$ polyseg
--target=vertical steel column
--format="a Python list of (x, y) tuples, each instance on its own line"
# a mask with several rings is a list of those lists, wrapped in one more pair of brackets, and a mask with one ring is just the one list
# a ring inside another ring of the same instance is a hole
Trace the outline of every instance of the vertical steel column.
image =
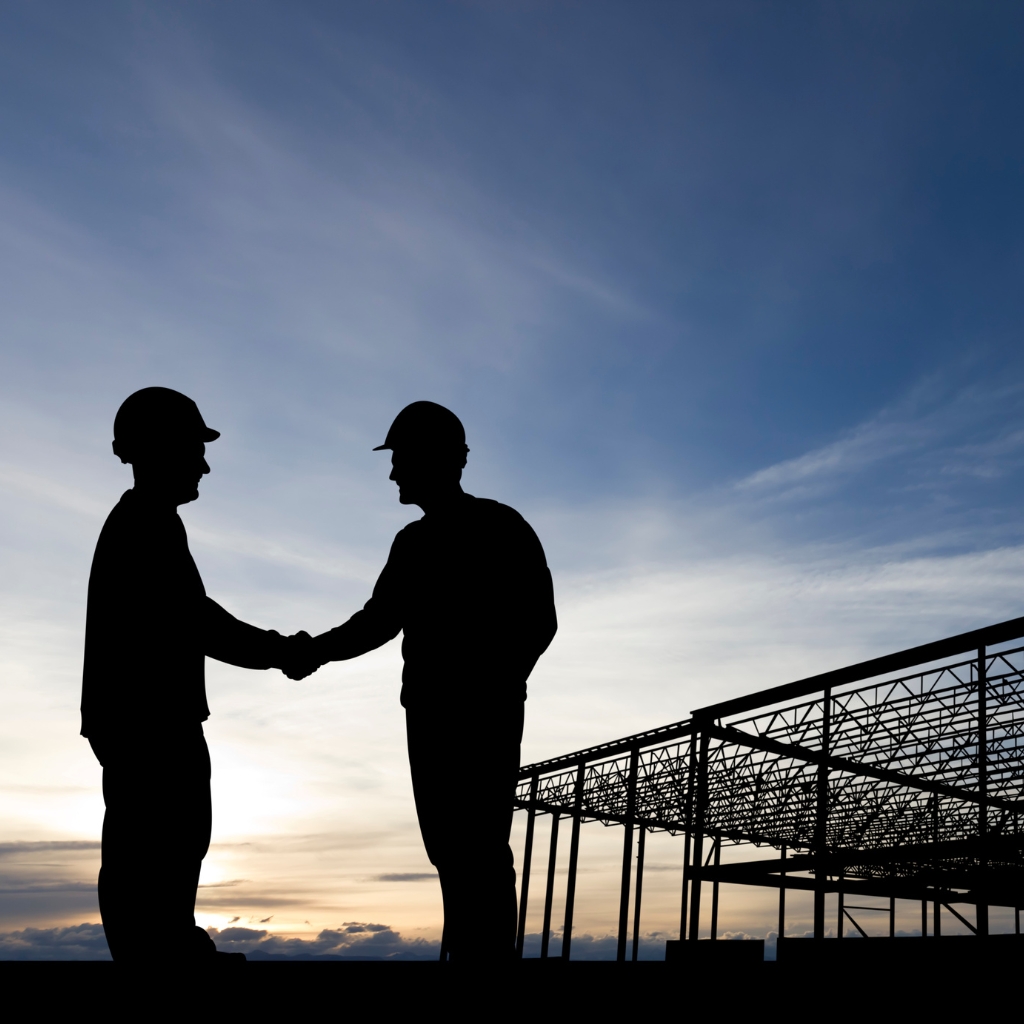
[[(711, 931), (710, 938), (717, 941), (719, 898), (719, 882), (717, 870), (716, 871), (712, 891)], [(720, 865), (721, 835), (716, 835), (714, 843), (714, 866), (716, 870)]]
[(519, 914), (516, 945), (516, 954), (518, 958), (522, 958), (524, 949), (525, 935), (534, 834), (536, 810), (536, 797), (539, 779), (535, 774), (531, 781), (526, 834), (524, 852), (519, 907)]
[(585, 762), (581, 762), (578, 768), (575, 788), (572, 831), (571, 838), (563, 938), (561, 957), (567, 961), (570, 957), (571, 942), (579, 843), (579, 836), (581, 824), (583, 795), (586, 767)]
[(786, 865), (786, 859), (787, 847), (783, 844), (781, 851), (780, 885), (779, 898), (779, 914), (777, 938), (784, 938), (785, 928)]
[(978, 781), (980, 801), (978, 807), (979, 822), (978, 829), (981, 851), (979, 898), (976, 908), (977, 937), (984, 937), (988, 935), (989, 927), (989, 917), (986, 893), (988, 885), (987, 823), (988, 763), (987, 736), (988, 725), (987, 702), (987, 678), (986, 647), (980, 647), (978, 651)]
[(921, 905), (921, 930), (922, 938), (927, 938), (927, 900), (922, 900)]
[[(939, 810), (939, 799), (938, 794), (933, 794), (931, 798), (933, 839), (933, 843), (938, 844), (940, 837)], [(936, 938), (941, 936), (941, 902), (937, 897), (933, 904), (933, 934)], [(935, 863), (933, 860), (933, 868)]]
[(817, 778), (815, 844), (814, 935), (814, 939), (823, 939), (825, 934), (825, 891), (827, 884), (827, 867), (828, 779), (829, 773), (826, 761), (830, 751), (831, 687), (824, 689), (822, 712), (822, 759), (819, 764)]
[(1015, 907), (1015, 934), (1020, 935), (1020, 907)]
[(647, 831), (646, 825), (641, 825), (638, 838), (637, 871), (633, 924), (633, 940), (631, 958), (634, 962), (638, 960), (638, 954), (640, 935), (640, 921), (645, 849), (645, 842)]
[(686, 826), (684, 845), (684, 861), (682, 879), (680, 932), (680, 941), (685, 940), (687, 936), (687, 919), (690, 878), (691, 836), (693, 829), (693, 798), (696, 775), (697, 757), (697, 733), (693, 731), (690, 738), (690, 761), (684, 811), (684, 819)]
[(842, 939), (845, 934), (844, 909), (844, 898), (843, 887), (844, 873), (841, 871), (838, 878), (837, 895), (838, 920), (837, 927), (837, 938)]
[(889, 919), (889, 938), (895, 938), (895, 897), (891, 896), (890, 898)]
[(548, 959), (554, 886), (557, 854), (558, 829), (560, 816), (558, 812), (553, 812), (551, 829), (543, 921), (540, 957)]
[(620, 894), (620, 908), (617, 944), (616, 962), (626, 961), (626, 954), (632, 860), (634, 821), (636, 810), (636, 797), (639, 755), (639, 750), (635, 748), (631, 751), (628, 773), (626, 811), (625, 819)]
[(699, 935), (699, 927), (701, 892), (701, 881), (703, 850), (703, 836), (705, 824), (708, 795), (708, 768), (709, 736), (705, 733), (701, 735), (698, 767), (697, 790), (695, 802), (693, 852), (691, 866), (692, 874), (689, 929), (689, 940), (696, 941)]

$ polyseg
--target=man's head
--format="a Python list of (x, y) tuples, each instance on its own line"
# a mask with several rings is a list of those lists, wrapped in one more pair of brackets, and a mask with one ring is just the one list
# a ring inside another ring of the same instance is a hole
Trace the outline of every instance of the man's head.
[(198, 496), (198, 482), (210, 470), (205, 458), (205, 444), (220, 436), (218, 432), (207, 427), (194, 401), (177, 391), (160, 387), (149, 387), (136, 392), (125, 400), (115, 416), (113, 450), (123, 463), (132, 464), (136, 484), (178, 505), (195, 500)]
[(460, 491), (459, 483), (469, 450), (465, 442), (465, 431), (458, 417), (445, 407), (429, 401), (418, 401), (404, 408), (395, 419), (383, 444), (373, 450), (392, 450), (392, 470), (390, 478), (399, 485), (400, 503), (421, 505)]

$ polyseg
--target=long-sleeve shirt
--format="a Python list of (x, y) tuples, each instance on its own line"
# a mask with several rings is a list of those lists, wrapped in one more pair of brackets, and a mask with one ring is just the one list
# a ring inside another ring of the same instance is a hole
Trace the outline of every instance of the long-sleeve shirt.
[(404, 631), (402, 704), (407, 708), (466, 701), (487, 703), (525, 700), (527, 677), (555, 634), (557, 626), (551, 577), (539, 539), (523, 518), (512, 507), (466, 494), (451, 506), (410, 523), (396, 536), (387, 562), (366, 605), (341, 626), (315, 639), (320, 660), (345, 660), (380, 646)]
[(280, 663), (282, 637), (239, 621), (208, 596), (190, 551), (183, 523), (174, 508), (154, 503), (129, 489), (108, 516), (97, 543), (89, 581), (82, 697), (82, 735), (92, 737), (140, 728), (167, 730), (207, 720), (209, 713), (205, 689), (205, 656), (243, 667), (267, 668)]

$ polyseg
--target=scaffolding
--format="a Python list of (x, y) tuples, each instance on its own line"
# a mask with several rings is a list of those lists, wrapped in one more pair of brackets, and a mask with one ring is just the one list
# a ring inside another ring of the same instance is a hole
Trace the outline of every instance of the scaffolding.
[[(517, 951), (523, 953), (536, 819), (551, 815), (540, 956), (548, 957), (560, 822), (571, 823), (561, 957), (570, 958), (581, 825), (590, 821), (624, 828), (616, 959), (638, 959), (645, 845), (648, 833), (661, 831), (684, 837), (680, 939), (698, 940), (703, 885), (712, 885), (710, 938), (717, 939), (719, 883), (768, 886), (779, 890), (779, 935), (784, 935), (786, 890), (813, 891), (815, 939), (826, 936), (826, 894), (837, 893), (837, 935), (842, 938), (848, 922), (862, 935), (868, 935), (853, 913), (883, 909), (848, 903), (847, 897), (888, 898), (889, 934), (895, 935), (896, 899), (921, 902), (921, 936), (928, 936), (929, 907), (933, 917), (932, 935), (940, 933), (942, 907), (980, 938), (989, 933), (989, 906), (1013, 907), (1018, 934), (1024, 891), (1024, 834), (1019, 830), (1024, 765), (1024, 617), (697, 710), (686, 720), (521, 768), (515, 806), (526, 813), (526, 838), (522, 863)], [(721, 863), (724, 842), (751, 856)], [(632, 944), (628, 940), (631, 895), (634, 903)], [(960, 911), (973, 905), (973, 922)]]

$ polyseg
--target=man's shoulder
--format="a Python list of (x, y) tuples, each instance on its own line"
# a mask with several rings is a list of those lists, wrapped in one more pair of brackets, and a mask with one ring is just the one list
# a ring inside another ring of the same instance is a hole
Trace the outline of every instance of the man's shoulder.
[(411, 522), (398, 531), (396, 535), (395, 540), (414, 538), (421, 534), (424, 529), (424, 518), (422, 517)]
[(108, 514), (100, 533), (100, 541), (113, 540), (135, 529), (138, 521), (137, 509), (131, 490), (125, 492), (117, 503)]
[(186, 546), (184, 526), (176, 512), (166, 515), (154, 514), (153, 508), (138, 500), (133, 490), (125, 492), (108, 515), (101, 530), (97, 544), (96, 557), (101, 558), (116, 551), (143, 548), (177, 550), (183, 539)]
[(522, 515), (516, 510), (511, 507), (496, 500), (467, 495), (470, 500), (470, 506), (471, 514), (479, 518), (492, 521), (497, 524), (507, 524), (511, 526), (528, 525)]
[(472, 497), (471, 516), (475, 521), (477, 530), (486, 535), (501, 539), (502, 544), (508, 546), (510, 551), (517, 550), (525, 554), (536, 552), (543, 558), (543, 550), (536, 532), (519, 512), (506, 504), (490, 499)]

